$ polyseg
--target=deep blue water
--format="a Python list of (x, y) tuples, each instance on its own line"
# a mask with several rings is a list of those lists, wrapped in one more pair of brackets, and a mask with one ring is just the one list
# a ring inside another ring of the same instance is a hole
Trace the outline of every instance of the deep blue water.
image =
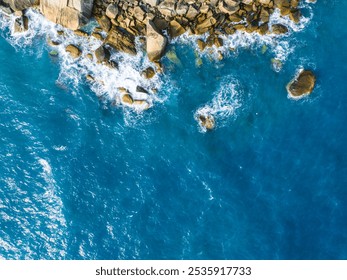
[[(138, 121), (127, 122), (124, 111), (98, 99), (86, 84), (63, 87), (56, 84), (60, 71), (59, 61), (50, 58), (43, 42), (39, 40), (31, 47), (15, 48), (5, 40), (8, 35), (4, 30), (0, 39), (0, 159), (0, 258), (7, 259), (347, 259), (347, 165), (346, 150), (347, 90), (346, 17), (347, 1), (320, 1), (312, 6), (313, 18), (302, 31), (292, 34), (288, 40), (295, 48), (279, 72), (273, 70), (270, 62), (273, 54), (269, 51), (262, 55), (260, 48), (241, 49), (221, 62), (210, 62), (206, 56), (200, 69), (195, 66), (194, 50), (187, 45), (175, 44), (182, 65), (174, 65), (164, 57), (164, 64), (168, 70), (162, 79), (168, 81), (160, 91), (167, 99), (144, 113)], [(208, 103), (222, 90), (227, 90), (233, 80), (237, 80), (237, 98), (239, 106), (231, 116), (217, 120), (217, 130), (201, 133), (194, 117), (196, 110)], [(308, 98), (297, 100), (288, 99), (285, 86), (301, 66), (315, 70), (317, 77), (316, 89)], [(165, 85), (171, 85), (170, 92)]]

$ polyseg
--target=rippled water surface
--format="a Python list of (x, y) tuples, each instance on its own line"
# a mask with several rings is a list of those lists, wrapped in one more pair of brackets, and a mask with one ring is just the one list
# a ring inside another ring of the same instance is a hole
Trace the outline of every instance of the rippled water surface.
[[(183, 36), (172, 43), (169, 52), (177, 54), (163, 59), (165, 73), (150, 81), (143, 79), (138, 72), (151, 64), (141, 52), (135, 57), (119, 54), (112, 55), (120, 64), (120, 71), (112, 71), (83, 58), (75, 62), (66, 55), (63, 45), (56, 48), (59, 57), (50, 57), (51, 48), (46, 43), (46, 36), (55, 37), (58, 28), (30, 11), (31, 31), (21, 35), (10, 35), (10, 20), (1, 16), (0, 59), (0, 259), (347, 259), (347, 173), (346, 150), (347, 88), (345, 80), (347, 71), (345, 1), (319, 1), (315, 4), (304, 4), (303, 12), (305, 17), (299, 25), (290, 25), (291, 35), (284, 37), (237, 35), (224, 39), (223, 61), (216, 60), (216, 52), (196, 53), (194, 40)], [(288, 98), (285, 86), (300, 68), (311, 68), (317, 76), (317, 87), (308, 98), (293, 100)], [(142, 113), (114, 104), (120, 98), (117, 88), (123, 86), (132, 91), (137, 85), (158, 90), (149, 93), (148, 101), (152, 107)], [(215, 115), (217, 127), (213, 132), (204, 132), (197, 123), (196, 117), (201, 111)], [(85, 54), (98, 47), (98, 42), (79, 38), (67, 32), (67, 42), (80, 43)], [(91, 86), (84, 78), (88, 72), (101, 79)], [(273, 22), (290, 23), (274, 15)], [(272, 64), (273, 59), (282, 61), (275, 68)]]

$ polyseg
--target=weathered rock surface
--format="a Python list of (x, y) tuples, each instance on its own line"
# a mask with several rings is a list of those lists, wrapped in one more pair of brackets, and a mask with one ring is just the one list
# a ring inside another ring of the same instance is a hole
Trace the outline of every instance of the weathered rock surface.
[(127, 93), (122, 96), (122, 101), (124, 104), (131, 105), (135, 102), (134, 101), (132, 97), (129, 93)]
[(211, 130), (215, 128), (215, 121), (213, 116), (211, 115), (199, 115), (198, 118), (200, 125), (207, 130)]
[(287, 86), (287, 90), (289, 95), (295, 98), (299, 98), (312, 92), (315, 85), (316, 79), (316, 78), (312, 71), (308, 70), (303, 70), (299, 72), (299, 73)]
[(79, 28), (82, 25), (87, 22), (91, 15), (93, 6), (93, 0), (40, 0), (40, 10), (45, 17), (54, 22), (62, 25), (70, 29), (75, 30)]
[(14, 11), (21, 11), (30, 7), (38, 5), (40, 0), (4, 0), (1, 2), (3, 2), (9, 5), (10, 8)]
[(76, 46), (71, 44), (67, 46), (66, 49), (67, 52), (71, 54), (70, 55), (74, 58), (78, 58), (81, 54), (82, 53), (81, 50)]
[(148, 79), (150, 79), (154, 77), (155, 74), (155, 70), (151, 67), (146, 68), (142, 73), (142, 77), (143, 76)]
[(149, 60), (154, 61), (160, 60), (160, 59), (164, 53), (167, 42), (167, 38), (160, 33), (155, 26), (153, 22), (149, 20), (147, 24), (147, 42), (146, 47), (147, 53)]
[(116, 50), (127, 53), (132, 55), (136, 55), (135, 40), (135, 35), (131, 34), (125, 30), (114, 26), (110, 31), (108, 34), (107, 39), (106, 37), (105, 42)]
[(95, 50), (94, 55), (95, 53), (95, 57), (98, 63), (105, 63), (109, 61), (110, 57), (110, 53), (106, 47), (102, 45), (103, 46), (101, 46)]

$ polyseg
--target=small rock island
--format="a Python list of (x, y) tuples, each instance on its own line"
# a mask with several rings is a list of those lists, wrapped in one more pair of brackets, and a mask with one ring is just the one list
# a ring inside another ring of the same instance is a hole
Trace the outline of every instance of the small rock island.
[(309, 94), (313, 91), (314, 85), (315, 87), (316, 78), (312, 71), (308, 70), (300, 70), (297, 76), (287, 85), (287, 89), (289, 96), (296, 99), (301, 98)]

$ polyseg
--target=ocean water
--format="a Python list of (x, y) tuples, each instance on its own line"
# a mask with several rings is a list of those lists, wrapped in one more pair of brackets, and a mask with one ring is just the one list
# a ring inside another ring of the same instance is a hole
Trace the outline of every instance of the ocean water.
[[(0, 16), (0, 65), (0, 259), (347, 259), (347, 135), (345, 123), (347, 119), (346, 16), (347, 2), (319, 0), (314, 4), (303, 3), (304, 18), (298, 26), (291, 24), (289, 36), (263, 38), (241, 34), (224, 39), (223, 61), (216, 59), (216, 50), (197, 55), (195, 41), (184, 36), (172, 42), (170, 49), (172, 55), (163, 59), (165, 72), (151, 81), (144, 80), (138, 72), (150, 64), (143, 53), (133, 58), (120, 53), (112, 55), (120, 64), (120, 71), (108, 70), (85, 59), (74, 62), (65, 54), (63, 46), (57, 47), (59, 57), (50, 57), (49, 52), (53, 49), (46, 44), (47, 35), (55, 38), (57, 27), (40, 18), (35, 12), (29, 11), (31, 30), (21, 35), (10, 34), (11, 19)], [(285, 86), (300, 68), (311, 68), (317, 76), (317, 84), (311, 96), (298, 100), (288, 98)], [(137, 85), (158, 89), (146, 97), (151, 108), (145, 111), (115, 105), (113, 101), (119, 99), (116, 88), (120, 85), (132, 90)], [(217, 128), (207, 133), (197, 124), (196, 114), (207, 111), (215, 116)], [(98, 46), (96, 42), (77, 37), (67, 32), (68, 41), (81, 43), (85, 52)], [(103, 81), (91, 85), (83, 79), (86, 73), (91, 73)], [(273, 22), (289, 22), (274, 15)], [(283, 61), (274, 67), (271, 62), (274, 58)]]

